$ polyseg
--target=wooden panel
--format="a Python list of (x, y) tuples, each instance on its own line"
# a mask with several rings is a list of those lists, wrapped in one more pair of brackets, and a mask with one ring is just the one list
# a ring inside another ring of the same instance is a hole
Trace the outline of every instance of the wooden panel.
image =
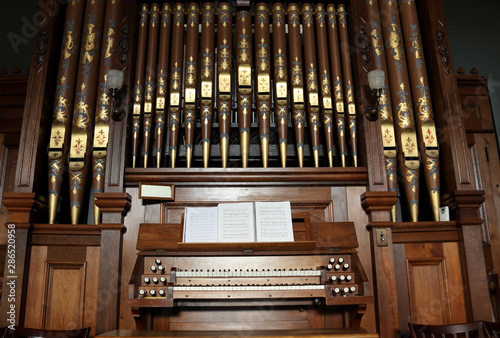
[(90, 247), (32, 246), (26, 303), (27, 303), (24, 327), (47, 329), (72, 329), (90, 326), (95, 333), (97, 297), (97, 286), (99, 266), (99, 256), (100, 248), (94, 246)]
[[(458, 243), (448, 242), (450, 243), (432, 243), (406, 244), (405, 248), (406, 256), (407, 284), (409, 300), (409, 313), (413, 321), (425, 324), (441, 324), (461, 323), (467, 321), (464, 291), (464, 283), (462, 277), (461, 266)], [(401, 309), (403, 313), (408, 309)], [(404, 301), (398, 303), (404, 305)]]
[(88, 247), (86, 251), (87, 267), (87, 272), (85, 278), (85, 297), (84, 304), (83, 327), (91, 327), (90, 335), (94, 336), (96, 332), (96, 325), (95, 325), (97, 317), (98, 276), (99, 272), (100, 247)]
[(86, 247), (66, 247), (52, 246), (48, 248), (47, 261), (48, 264), (69, 263), (81, 264), (85, 263), (86, 259)]
[(397, 302), (399, 317), (399, 331), (408, 331), (408, 319), (411, 318), (410, 313), (410, 307), (409, 302), (410, 300), (408, 288), (407, 269), (406, 259), (405, 244), (393, 244), (394, 260), (394, 267), (395, 275), (399, 277), (395, 280), (396, 286)]
[(479, 134), (474, 134), (475, 145), (473, 153), (473, 158), (477, 164), (476, 177), (477, 188), (485, 190), (485, 202), (481, 210), (482, 214), (481, 216), (484, 221), (483, 228), (485, 240), (491, 244), (493, 263), (497, 272), (500, 267), (500, 165), (499, 152), (494, 134)]
[(171, 320), (171, 329), (176, 330), (218, 330), (225, 329), (229, 330), (234, 329), (244, 330), (267, 329), (289, 329), (308, 328), (308, 320), (307, 311), (315, 309), (310, 309), (306, 310), (297, 308), (295, 309), (274, 307), (269, 309), (264, 307), (252, 309), (246, 308), (241, 309), (237, 308), (197, 308), (182, 310), (175, 316)]
[(30, 328), (43, 328), (43, 318), (46, 295), (46, 279), (47, 273), (46, 269), (47, 247), (36, 246), (31, 248), (31, 256), (29, 274), (28, 284), (26, 298), (26, 304), (30, 304), (26, 308), (24, 326)]
[(86, 264), (64, 264), (56, 265), (48, 264), (47, 268), (48, 272), (47, 281), (47, 298), (45, 304), (45, 314), (44, 329), (63, 330), (75, 329), (83, 327), (83, 315), (84, 305)]
[(449, 304), (447, 303), (446, 284), (445, 286), (446, 276), (444, 258), (427, 259), (413, 260), (408, 259), (407, 263), (408, 285), (410, 300), (411, 317), (414, 322), (425, 324), (446, 324), (451, 322), (451, 316)]
[(171, 323), (170, 329), (176, 331), (197, 330), (201, 331), (226, 330), (273, 330), (280, 329), (281, 327), (285, 327), (288, 329), (308, 329), (308, 321), (280, 322), (252, 322), (244, 321), (246, 322), (232, 323), (205, 323), (201, 322), (177, 323)]
[(451, 306), (451, 323), (455, 324), (467, 322), (467, 318), (466, 309), (463, 278), (460, 262), (459, 245), (458, 243), (443, 243), (443, 252), (446, 259), (445, 262), (447, 274), (447, 281), (448, 295)]

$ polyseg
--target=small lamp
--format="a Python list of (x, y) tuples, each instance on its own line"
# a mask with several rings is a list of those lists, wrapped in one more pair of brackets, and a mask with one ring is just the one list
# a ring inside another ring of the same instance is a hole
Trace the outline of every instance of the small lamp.
[(125, 115), (125, 109), (121, 105), (121, 100), (119, 96), (119, 92), (123, 85), (124, 73), (120, 70), (114, 69), (110, 69), (107, 73), (107, 79), (106, 84), (110, 91), (112, 99), (112, 119), (116, 121), (120, 121), (124, 119)]
[(373, 70), (367, 73), (368, 77), (369, 86), (372, 91), (372, 95), (374, 95), (376, 99), (375, 107), (367, 107), (364, 113), (365, 117), (370, 121), (375, 121), (378, 119), (378, 115), (379, 103), (381, 96), (385, 83), (385, 74), (383, 70)]

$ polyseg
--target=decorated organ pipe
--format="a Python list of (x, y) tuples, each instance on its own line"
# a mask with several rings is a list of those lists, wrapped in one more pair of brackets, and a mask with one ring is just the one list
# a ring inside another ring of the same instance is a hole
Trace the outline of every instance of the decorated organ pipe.
[(146, 49), (148, 30), (148, 12), (149, 8), (147, 4), (142, 4), (139, 16), (138, 41), (137, 47), (136, 62), (135, 77), (133, 99), (132, 131), (132, 167), (135, 168), (137, 163), (139, 148), (140, 127), (142, 114), (142, 104), (144, 97), (144, 69), (146, 60)]
[(68, 6), (65, 19), (65, 24), (63, 30), (63, 40), (61, 50), (61, 56), (58, 71), (54, 110), (48, 151), (49, 175), (48, 189), (49, 193), (49, 223), (54, 224), (56, 220), (59, 201), (60, 197), (69, 145), (72, 114), (76, 85), (75, 81), (77, 74), (80, 47), (85, 7), (85, 1), (75, 2), (75, 6)]
[[(338, 31), (337, 15), (335, 5), (329, 4), (327, 8), (328, 35), (330, 54), (331, 80), (333, 87), (333, 104), (335, 112), (335, 119), (337, 128), (337, 137), (342, 167), (346, 167), (346, 136), (345, 132), (346, 128), (343, 85), (342, 76), (342, 70), (340, 54)], [(356, 153), (353, 151), (354, 157)]]
[(142, 144), (143, 150), (143, 164), (144, 168), (148, 168), (149, 153), (152, 136), (153, 108), (154, 102), (156, 75), (156, 67), (160, 14), (160, 6), (155, 3), (151, 5), (149, 19), (149, 27), (147, 47), (146, 72), (144, 94), (143, 117), (143, 140)]
[(250, 137), (251, 118), (252, 108), (252, 56), (251, 52), (252, 36), (252, 30), (251, 13), (247, 10), (238, 10), (236, 13), (236, 40), (237, 84), (237, 91), (238, 119), (240, 143), (242, 167), (245, 168), (248, 166), (248, 161)]
[(203, 167), (207, 168), (209, 163), (211, 139), (211, 135), (213, 120), (212, 120), (214, 105), (214, 76), (215, 54), (214, 42), (215, 30), (215, 8), (213, 2), (206, 2), (203, 4), (202, 15), (201, 52), (201, 67), (200, 78), (201, 82), (200, 95), (201, 99), (200, 106), (201, 131), (203, 159)]
[(170, 146), (170, 167), (175, 169), (178, 144), (178, 139), (180, 123), (180, 112), (182, 85), (183, 63), (184, 28), (184, 5), (181, 3), (175, 3), (173, 11), (173, 20), (172, 39), (171, 60), (170, 83), (170, 95), (169, 118)]
[(399, 8), (401, 16), (402, 27), (405, 44), (413, 101), (413, 106), (416, 111), (416, 122), (420, 153), (423, 165), (423, 171), (433, 212), (434, 220), (439, 221), (440, 194), (439, 153), (434, 115), (430, 96), (429, 85), (423, 51), (416, 7), (413, 1), (399, 1)]
[(287, 54), (285, 28), (285, 9), (283, 3), (276, 3), (272, 5), (273, 29), (273, 43), (274, 65), (274, 106), (276, 118), (276, 123), (278, 131), (279, 144), (281, 163), (282, 167), (286, 167), (287, 153), (288, 123), (288, 106), (289, 102), (288, 89)]
[(316, 18), (315, 22), (316, 26), (316, 33), (318, 53), (318, 73), (321, 89), (321, 109), (325, 138), (325, 142), (327, 150), (328, 162), (330, 168), (334, 166), (334, 160), (333, 156), (334, 150), (334, 144), (333, 137), (334, 129), (332, 117), (333, 113), (331, 90), (331, 85), (328, 55), (326, 29), (326, 18), (324, 6), (318, 3), (315, 7), (315, 12)]
[(399, 161), (400, 172), (403, 177), (404, 183), (404, 191), (406, 198), (411, 221), (415, 222), (418, 220), (419, 198), (419, 168), (420, 164), (419, 157), (417, 137), (412, 105), (412, 97), (404, 48), (399, 15), (397, 6), (382, 1), (379, 4), (380, 13), (384, 13), (388, 16), (381, 19), (382, 23), (383, 36), (387, 46), (386, 59), (391, 97), (396, 114), (395, 124)]
[[(271, 155), (272, 166), (296, 163), (300, 167), (307, 165), (344, 166), (357, 165), (356, 140), (347, 140), (347, 108), (353, 95), (347, 95), (344, 78), (352, 78), (351, 71), (345, 73), (342, 58), (341, 43), (349, 37), (340, 31), (340, 21), (336, 22), (335, 6), (302, 4), (261, 3), (253, 6), (252, 10), (228, 2), (219, 4), (215, 14), (215, 4), (208, 2), (203, 4), (179, 2), (170, 8), (171, 3), (163, 7), (159, 26), (151, 27), (154, 10), (143, 12), (138, 34), (136, 78), (143, 92), (135, 98), (140, 98), (139, 121), (132, 120), (132, 155), (156, 153), (156, 168), (166, 163), (162, 156), (169, 156), (169, 166), (208, 167), (210, 163), (217, 163), (219, 155), (222, 168), (227, 167), (228, 160), (239, 161), (242, 167), (257, 164), (267, 167)], [(156, 106), (151, 110), (154, 118), (144, 117), (145, 110), (156, 96)], [(211, 145), (215, 136), (212, 127), (217, 127), (220, 149), (215, 150)], [(153, 45), (159, 51), (155, 67), (150, 67)], [(154, 162), (142, 156), (137, 162), (149, 166)], [(191, 20), (189, 7), (197, 7), (195, 21)], [(153, 81), (148, 81), (148, 71), (157, 68)], [(164, 128), (167, 109), (169, 117), (169, 128)], [(147, 83), (158, 88), (148, 94)], [(152, 119), (156, 118), (154, 133), (150, 131)], [(156, 141), (154, 145), (149, 144), (153, 135)], [(254, 146), (260, 140), (260, 151)], [(165, 72), (165, 64), (171, 68)], [(217, 114), (217, 119), (212, 118), (212, 114)]]
[(320, 130), (321, 126), (320, 117), (319, 88), (318, 81), (315, 39), (314, 26), (314, 18), (312, 4), (305, 3), (302, 7), (302, 19), (304, 47), (304, 53), (307, 95), (307, 105), (309, 126), (311, 137), (311, 143), (315, 167), (319, 167)]
[(110, 106), (110, 97), (109, 90), (107, 86), (107, 72), (113, 68), (113, 60), (116, 47), (117, 23), (120, 19), (121, 8), (123, 1), (114, 1), (108, 0), (106, 6), (105, 21), (102, 38), (102, 46), (99, 75), (98, 79), (98, 98), (97, 96), (92, 157), (93, 196), (94, 220), (94, 224), (100, 224), (100, 212), (95, 203), (95, 194), (104, 192), (104, 183), (105, 179), (107, 150), (109, 138)]
[(271, 89), (270, 58), (270, 50), (271, 44), (269, 26), (269, 6), (265, 3), (258, 3), (255, 7), (255, 68), (257, 89), (256, 102), (258, 118), (259, 133), (262, 163), (263, 167), (267, 169), (268, 163), (270, 129), (271, 107)]
[(100, 51), (105, 8), (107, 3), (103, 0), (99, 1), (88, 1), (86, 6), (85, 15), (85, 19), (80, 56), (80, 60), (76, 82), (76, 91), (70, 147), (70, 153), (69, 164), (71, 219), (72, 224), (78, 224), (83, 204), (88, 173), (91, 167), (92, 141), (93, 131), (91, 127), (95, 114), (97, 88), (96, 88), (99, 69)]
[[(397, 179), (397, 153), (393, 114), (393, 108), (391, 102), (390, 92), (389, 92), (387, 82), (382, 90), (379, 106), (379, 110), (382, 139), (386, 170), (387, 185), (388, 191), (397, 191), (398, 182)], [(386, 58), (385, 53), (387, 52), (384, 47), (384, 40), (383, 40), (380, 20), (377, 2), (368, 2), (367, 5), (369, 34), (372, 42), (372, 49), (374, 61), (374, 68), (383, 71), (387, 74)], [(391, 211), (391, 219), (396, 223), (396, 204)]]
[(198, 58), (198, 47), (199, 43), (198, 39), (199, 23), (199, 5), (196, 3), (190, 3), (187, 8), (187, 15), (186, 22), (187, 26), (186, 39), (185, 74), (184, 91), (184, 120), (185, 132), (186, 162), (187, 167), (190, 168), (193, 154), (194, 130), (196, 125), (197, 97), (197, 80)]
[(171, 27), (172, 15), (171, 6), (168, 2), (162, 5), (160, 28), (159, 48), (156, 87), (156, 98), (155, 121), (155, 142), (156, 166), (158, 169), (161, 165), (162, 153), (164, 141), (165, 113), (167, 102), (167, 78), (169, 63), (170, 51)]
[(217, 49), (218, 49), (217, 62), (218, 66), (217, 99), (219, 130), (221, 161), (223, 169), (227, 167), (229, 148), (229, 139), (231, 119), (231, 114), (232, 104), (231, 100), (232, 78), (232, 7), (230, 3), (224, 2), (219, 4), (218, 11), (218, 18)]
[(288, 5), (287, 13), (288, 15), (289, 53), (289, 62), (291, 78), (290, 80), (291, 86), (291, 101), (293, 121), (294, 126), (298, 161), (299, 167), (303, 167), (304, 151), (304, 129), (305, 107), (304, 90), (303, 69), (300, 32), (300, 21), (299, 17), (300, 13), (298, 5), (295, 2)]
[(342, 60), (343, 68), (342, 66), (346, 101), (349, 120), (349, 132), (352, 150), (352, 155), (355, 167), (357, 167), (357, 146), (356, 137), (357, 133), (356, 128), (356, 109), (354, 97), (354, 83), (352, 74), (350, 45), (348, 36), (347, 19), (347, 14), (344, 5), (340, 4), (337, 9), (338, 11), (338, 26), (340, 37), (340, 43)]

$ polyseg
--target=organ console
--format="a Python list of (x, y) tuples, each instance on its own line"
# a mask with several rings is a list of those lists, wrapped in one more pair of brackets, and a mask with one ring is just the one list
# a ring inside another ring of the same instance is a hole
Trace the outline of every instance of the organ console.
[[(358, 245), (353, 223), (311, 222), (308, 213), (294, 214), (296, 237), (305, 239), (300, 241), (281, 243), (182, 243), (181, 225), (175, 224), (141, 224), (137, 245), (139, 251), (129, 286), (126, 304), (131, 307), (136, 321), (137, 329), (153, 329), (158, 322), (168, 320), (168, 330), (178, 330), (182, 325), (173, 313), (183, 313), (184, 320), (195, 318), (198, 311), (206, 311), (206, 306), (231, 309), (225, 312), (225, 323), (220, 323), (216, 317), (204, 323), (198, 323), (192, 330), (207, 328), (229, 329), (245, 319), (240, 315), (256, 309), (265, 312), (266, 319), (243, 325), (255, 328), (263, 328), (277, 318), (281, 318), (281, 322), (274, 322), (272, 329), (326, 328), (333, 317), (342, 318), (343, 326), (357, 328), (368, 304), (374, 300), (368, 291), (368, 281), (355, 249)], [(293, 323), (281, 316), (297, 308), (309, 313), (310, 320), (299, 323)], [(311, 318), (318, 316), (323, 318), (319, 324)], [(165, 236), (165, 229), (171, 229), (170, 236)], [(156, 238), (154, 242), (150, 241), (151, 236)]]

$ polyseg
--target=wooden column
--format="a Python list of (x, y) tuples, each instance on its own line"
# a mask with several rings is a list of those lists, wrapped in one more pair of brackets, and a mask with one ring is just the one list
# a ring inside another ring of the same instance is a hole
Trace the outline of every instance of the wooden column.
[(101, 232), (101, 244), (99, 270), (96, 334), (99, 334), (113, 330), (118, 329), (121, 270), (122, 232), (124, 230), (123, 221), (125, 215), (130, 208), (131, 204), (131, 196), (126, 193), (101, 193), (95, 195), (96, 199), (96, 204), (102, 212), (102, 219), (103, 223), (99, 225)]
[(437, 130), (439, 141), (442, 184), (441, 190), (443, 194), (457, 190), (474, 190), (474, 174), (470, 152), (468, 148), (463, 119), (461, 113), (460, 101), (445, 21), (443, 6), (441, 1), (419, 1), (417, 6), (419, 17), (428, 18), (428, 24), (421, 26), (422, 41), (425, 41), (424, 49), (428, 72), (429, 82), (433, 84), (430, 89), (435, 113)]
[(491, 306), (487, 306), (490, 302), (486, 268), (483, 249), (482, 221), (480, 218), (479, 209), (484, 200), (484, 191), (477, 190), (467, 191), (462, 190), (453, 192), (443, 196), (443, 203), (449, 206), (454, 219), (456, 219), (461, 228), (461, 235), (459, 240), (466, 301), (468, 321), (476, 321), (480, 320), (489, 321), (493, 321), (493, 315)]
[[(1, 298), (0, 309), (3, 319), (0, 326), (23, 325), (24, 321), (25, 293), (28, 279), (29, 259), (29, 249), (28, 245), (29, 229), (38, 211), (46, 208), (46, 204), (34, 193), (5, 193), (3, 196), (3, 203), (8, 209), (10, 215), (9, 222), (5, 224), (8, 229), (8, 239), (6, 263), (4, 270), (3, 295)], [(14, 256), (14, 262), (12, 262), (12, 253)]]
[[(374, 285), (377, 328), (377, 331), (381, 337), (397, 337), (398, 333), (398, 313), (396, 287), (393, 258), (392, 232), (393, 222), (390, 222), (390, 212), (397, 201), (397, 197), (396, 192), (380, 191), (368, 191), (361, 195), (361, 203), (365, 211), (369, 217), (369, 223), (367, 227), (370, 232), (373, 271), (374, 275)], [(378, 246), (377, 241), (381, 236), (383, 234), (385, 246)]]

